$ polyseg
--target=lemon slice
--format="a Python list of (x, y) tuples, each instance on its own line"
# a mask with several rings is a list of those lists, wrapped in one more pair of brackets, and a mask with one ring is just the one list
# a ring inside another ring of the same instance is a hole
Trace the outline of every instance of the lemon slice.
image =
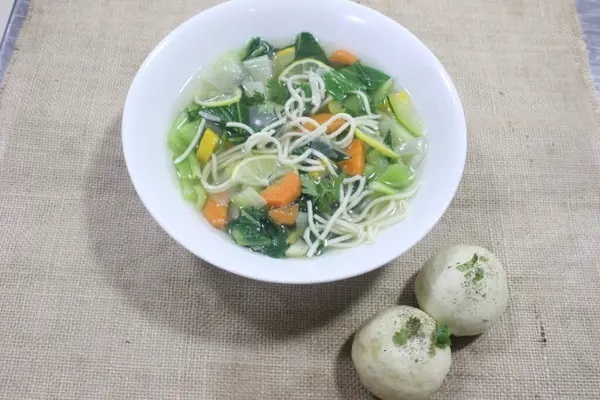
[(245, 159), (236, 165), (232, 172), (232, 180), (238, 183), (253, 186), (268, 186), (272, 181), (290, 171), (293, 167), (282, 167), (278, 162), (277, 155), (259, 155)]
[(279, 76), (280, 80), (288, 78), (294, 75), (301, 74), (305, 74), (311, 71), (316, 72), (320, 70), (326, 72), (333, 70), (333, 68), (320, 61), (311, 58), (307, 58), (294, 62), (282, 71), (282, 72)]
[(355, 131), (355, 137), (361, 140), (372, 147), (379, 152), (384, 155), (392, 159), (399, 159), (400, 155), (396, 153), (388, 146), (378, 137), (371, 135), (366, 134), (357, 129)]
[(285, 48), (276, 52), (273, 61), (274, 67), (274, 71), (276, 75), (280, 73), (288, 66), (294, 61), (295, 55), (295, 46), (292, 46)]
[(234, 104), (240, 101), (243, 93), (239, 87), (236, 87), (232, 93), (225, 93), (214, 96), (207, 99), (201, 99), (197, 94), (193, 100), (200, 106), (209, 108), (216, 107), (221, 107), (229, 105)]

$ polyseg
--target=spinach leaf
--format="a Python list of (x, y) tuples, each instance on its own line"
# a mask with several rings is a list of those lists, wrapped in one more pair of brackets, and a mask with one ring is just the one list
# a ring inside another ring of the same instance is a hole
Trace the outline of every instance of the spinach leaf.
[(338, 71), (343, 74), (346, 78), (361, 81), (366, 88), (367, 92), (371, 94), (392, 78), (390, 76), (376, 69), (363, 64), (359, 61)]
[(319, 44), (317, 39), (310, 33), (306, 32), (302, 32), (296, 36), (295, 43), (295, 60), (298, 60), (308, 58), (313, 58), (328, 64), (329, 62), (325, 52)]
[(391, 79), (388, 75), (378, 70), (360, 63), (360, 61), (336, 71), (330, 71), (324, 77), (327, 92), (336, 100), (341, 100), (346, 99), (349, 103), (351, 114), (355, 116), (364, 115), (364, 111), (361, 110), (362, 106), (362, 101), (348, 100), (350, 92), (355, 91), (364, 91), (372, 97), (370, 102), (376, 105), (381, 102), (381, 98), (376, 99), (373, 97), (381, 97), (380, 92), (386, 93), (387, 85), (390, 85)]
[(241, 209), (240, 214), (238, 217), (229, 222), (228, 227), (229, 233), (237, 244), (250, 248), (253, 251), (264, 254), (271, 257), (280, 258), (284, 256), (288, 246), (288, 233), (286, 229), (273, 223), (269, 218), (267, 213), (263, 208), (250, 207)]
[(313, 149), (318, 151), (328, 158), (334, 162), (338, 162), (346, 160), (350, 158), (346, 153), (333, 147), (331, 144), (323, 140), (318, 139), (311, 142), (307, 145), (297, 148), (292, 151), (292, 154), (296, 156), (300, 156), (309, 149)]
[(346, 160), (350, 158), (346, 153), (333, 147), (330, 143), (326, 142), (327, 141), (317, 139), (310, 143), (310, 147), (320, 152), (328, 158), (334, 162), (338, 162)]
[(325, 86), (328, 93), (336, 100), (341, 100), (352, 91), (361, 90), (365, 90), (366, 88), (365, 84), (355, 75), (346, 73), (342, 70), (338, 71), (333, 70), (329, 72), (324, 76)]
[(220, 120), (218, 125), (224, 132), (225, 138), (221, 137), (230, 143), (237, 144), (244, 142), (247, 138), (249, 136), (247, 132), (242, 129), (236, 128), (227, 128), (226, 125), (229, 122), (239, 122), (247, 124), (249, 119), (249, 115), (248, 106), (242, 102), (220, 107), (201, 107), (200, 111), (211, 115)]
[(275, 50), (273, 46), (261, 37), (253, 37), (248, 43), (242, 55), (242, 61), (262, 56), (267, 54), (271, 59)]

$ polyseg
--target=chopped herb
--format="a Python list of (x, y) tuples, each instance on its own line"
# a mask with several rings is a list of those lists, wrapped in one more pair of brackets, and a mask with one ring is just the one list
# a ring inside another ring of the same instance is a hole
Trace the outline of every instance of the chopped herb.
[(475, 270), (473, 280), (475, 282), (482, 280), (484, 277), (484, 273), (482, 268), (481, 267), (477, 267)]
[(450, 334), (448, 326), (445, 324), (436, 323), (436, 327), (432, 333), (431, 341), (433, 346), (443, 349), (451, 344)]
[(313, 180), (310, 176), (302, 174), (300, 178), (303, 186), (303, 194), (312, 197), (313, 206), (316, 212), (323, 214), (331, 214), (339, 205), (340, 186), (345, 176), (341, 174), (336, 177), (329, 177), (323, 178), (318, 181)]
[(289, 95), (286, 85), (277, 79), (275, 78), (270, 80), (267, 84), (267, 88), (268, 94), (269, 99), (275, 103), (279, 104), (284, 105), (288, 99)]
[(462, 272), (465, 272), (474, 267), (475, 265), (478, 261), (478, 254), (474, 253), (472, 258), (468, 261), (457, 266), (457, 269)]
[(401, 329), (395, 333), (392, 339), (394, 343), (395, 344), (401, 346), (405, 345), (408, 340), (406, 333), (403, 329)]
[(302, 193), (310, 196), (317, 197), (319, 196), (318, 183), (309, 177), (308, 175), (303, 174), (300, 176), (303, 188)]
[(410, 337), (412, 337), (416, 336), (419, 332), (422, 326), (421, 320), (416, 317), (410, 317), (407, 322), (406, 324), (406, 328)]
[(245, 93), (242, 99), (243, 103), (247, 105), (254, 105), (261, 104), (265, 102), (265, 97), (262, 93), (258, 92), (254, 92), (252, 95), (248, 95)]
[(483, 257), (479, 257), (475, 252), (472, 258), (468, 261), (458, 265), (456, 268), (463, 273), (466, 279), (474, 283), (481, 281), (484, 277), (484, 270), (480, 264), (478, 264), (480, 261), (483, 262), (487, 261), (487, 258)]
[(419, 335), (422, 327), (422, 323), (420, 319), (413, 316), (408, 319), (405, 326), (395, 333), (392, 339), (395, 344), (401, 346), (407, 343), (411, 339)]

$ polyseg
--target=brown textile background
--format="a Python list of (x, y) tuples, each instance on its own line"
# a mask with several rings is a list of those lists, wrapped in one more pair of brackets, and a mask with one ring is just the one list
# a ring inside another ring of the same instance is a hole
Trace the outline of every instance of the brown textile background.
[(413, 304), (412, 277), (421, 263), (439, 247), (462, 242), (487, 246), (506, 262), (512, 294), (509, 310), (498, 327), (473, 341), (455, 340), (452, 369), (438, 399), (591, 399), (600, 397), (600, 250), (600, 125), (572, 0), (372, 0), (364, 2), (401, 22), (425, 41), (447, 67), (461, 94), (469, 125), (469, 157), (462, 185), (452, 207), (427, 239), (389, 266), (377, 272), (341, 283), (300, 287), (269, 285), (234, 277), (196, 259), (167, 236), (144, 210), (127, 176), (120, 145), (120, 118), (126, 91), (140, 63), (161, 37), (187, 18), (219, 1), (193, 0), (35, 0), (0, 95), (0, 399), (366, 399), (349, 362), (349, 337), (360, 322), (376, 311), (398, 302)]

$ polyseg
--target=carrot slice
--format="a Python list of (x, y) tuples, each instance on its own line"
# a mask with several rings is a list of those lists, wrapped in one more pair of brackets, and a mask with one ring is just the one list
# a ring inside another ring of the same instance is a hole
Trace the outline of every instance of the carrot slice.
[[(321, 113), (310, 117), (315, 120), (318, 124), (322, 125), (335, 115), (334, 114), (328, 113)], [(330, 134), (336, 131), (344, 125), (345, 121), (342, 119), (337, 119), (327, 126), (327, 134)], [(314, 131), (318, 127), (311, 123), (306, 123), (304, 126), (311, 131)]]
[(268, 213), (270, 217), (276, 224), (283, 225), (294, 225), (298, 216), (299, 212), (299, 205), (297, 204), (271, 209)]
[(216, 200), (211, 197), (207, 200), (203, 210), (204, 215), (210, 224), (214, 227), (218, 229), (223, 229), (227, 223), (227, 205), (222, 205)]
[(270, 206), (275, 207), (282, 207), (290, 204), (298, 198), (301, 194), (302, 186), (300, 178), (296, 172), (293, 171), (288, 173), (271, 185), (264, 189), (261, 193), (261, 195)]
[(354, 54), (346, 50), (338, 50), (334, 51), (330, 58), (330, 62), (345, 65), (351, 65), (355, 63), (359, 60)]
[(339, 162), (338, 165), (344, 172), (351, 176), (358, 175), (363, 175), (365, 170), (366, 158), (366, 150), (364, 142), (358, 139), (354, 139), (350, 145), (346, 150), (347, 153), (350, 157), (350, 159), (343, 161)]

